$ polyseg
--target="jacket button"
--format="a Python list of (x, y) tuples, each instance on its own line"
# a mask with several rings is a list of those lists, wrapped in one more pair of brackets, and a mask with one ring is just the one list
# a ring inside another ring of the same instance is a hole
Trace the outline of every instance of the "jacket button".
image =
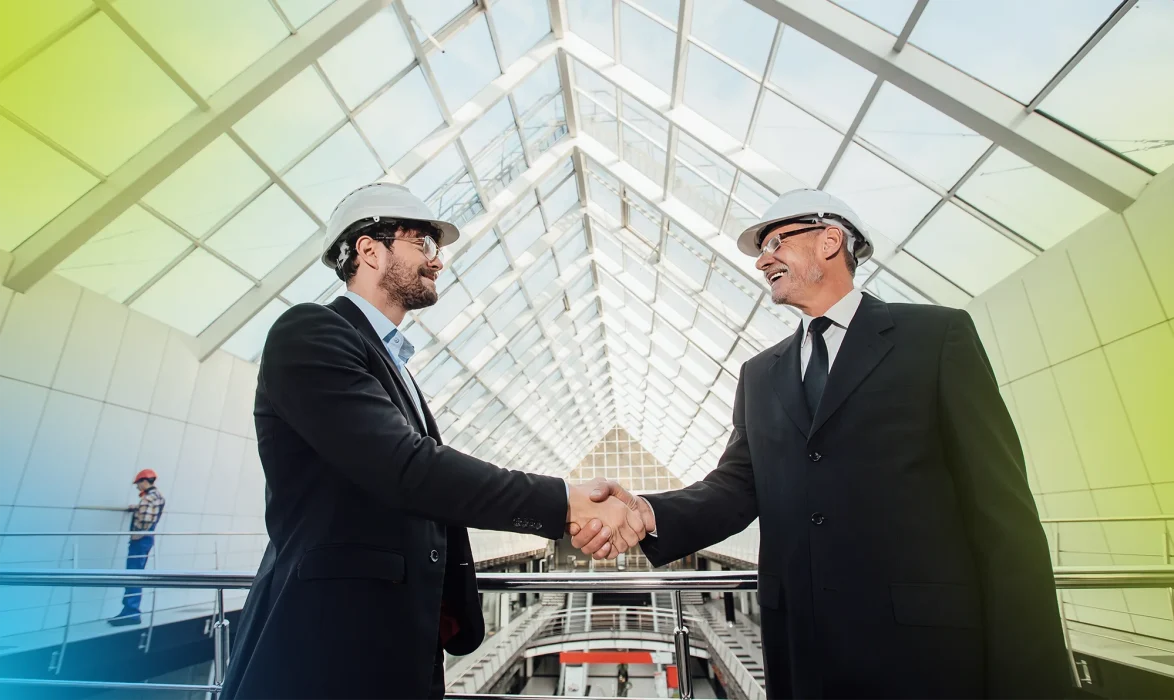
[(816, 512), (811, 515), (811, 522), (816, 525), (822, 525), (825, 519), (823, 513)]
[(816, 462), (820, 461), (822, 457), (821, 453), (817, 452), (813, 452), (809, 454), (809, 458), (812, 462)]
[(439, 552), (436, 550), (432, 550), (430, 553), (430, 560), (434, 563), (438, 562), (439, 558)]

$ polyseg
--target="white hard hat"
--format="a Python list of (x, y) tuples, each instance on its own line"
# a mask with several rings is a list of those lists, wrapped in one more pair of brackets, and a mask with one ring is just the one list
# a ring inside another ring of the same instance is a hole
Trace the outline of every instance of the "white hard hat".
[(433, 224), (440, 230), (440, 238), (437, 242), (438, 246), (444, 247), (458, 240), (460, 233), (456, 226), (449, 222), (437, 219), (424, 202), (414, 195), (403, 185), (381, 182), (375, 182), (356, 189), (343, 198), (332, 213), (327, 224), (321, 261), (333, 270), (337, 268), (339, 254), (337, 250), (331, 255), (332, 250), (349, 227), (356, 222), (377, 217), (381, 219), (407, 219), (425, 221)]
[(831, 217), (849, 225), (852, 230), (847, 230), (850, 249), (859, 265), (865, 263), (873, 253), (873, 247), (860, 217), (843, 201), (821, 190), (809, 189), (796, 189), (783, 194), (766, 210), (761, 221), (748, 228), (739, 236), (737, 244), (740, 251), (751, 257), (759, 257), (763, 231), (770, 227), (789, 221), (812, 217), (816, 218)]

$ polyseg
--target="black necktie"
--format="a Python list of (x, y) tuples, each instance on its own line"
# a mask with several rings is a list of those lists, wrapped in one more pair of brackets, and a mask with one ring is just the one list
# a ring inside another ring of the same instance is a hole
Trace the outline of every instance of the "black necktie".
[(812, 320), (809, 325), (809, 332), (811, 336), (812, 348), (803, 383), (807, 402), (811, 416), (814, 417), (828, 378), (829, 364), (828, 350), (823, 334), (832, 324), (831, 320), (825, 317), (819, 317)]

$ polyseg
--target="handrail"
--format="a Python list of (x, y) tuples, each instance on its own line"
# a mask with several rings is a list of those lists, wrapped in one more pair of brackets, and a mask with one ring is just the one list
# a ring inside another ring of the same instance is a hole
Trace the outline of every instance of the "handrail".
[(1057, 518), (1044, 518), (1039, 521), (1043, 524), (1090, 523), (1123, 522), (1165, 522), (1174, 521), (1174, 515), (1149, 515), (1145, 516), (1105, 516), (1083, 517)]
[[(478, 585), (481, 591), (538, 592), (657, 592), (672, 590), (707, 592), (756, 590), (758, 575), (755, 571), (707, 572), (539, 573), (532, 574), (477, 573)], [(254, 576), (252, 572), (142, 570), (0, 569), (0, 586), (141, 587), (166, 588), (202, 588), (245, 589), (250, 587)], [(1068, 589), (1107, 588), (1174, 588), (1174, 565), (1147, 566), (1054, 567), (1056, 588)]]
[[(249, 588), (255, 576), (249, 572), (199, 571), (76, 570), (15, 569), (0, 571), (0, 586), (124, 587), (128, 585), (161, 588), (217, 588), (216, 629), (214, 651), (215, 685), (144, 684), (21, 678), (0, 678), (0, 685), (120, 689), (205, 691), (218, 698), (224, 671), (229, 658), (228, 631), (223, 604), (223, 590)], [(691, 646), (680, 591), (728, 591), (757, 589), (757, 571), (731, 571), (727, 572), (663, 572), (511, 574), (485, 573), (476, 575), (482, 591), (557, 592), (580, 591), (605, 592), (649, 592), (672, 591), (673, 597), (675, 655), (678, 668), (685, 668)], [(1174, 588), (1174, 566), (1054, 567), (1056, 588)], [(692, 695), (688, 674), (682, 674), (681, 697), (688, 700)]]
[[(85, 536), (123, 536), (135, 534), (142, 534), (149, 531), (139, 531), (121, 530), (119, 531), (61, 531), (39, 532), (0, 532), (0, 538), (9, 537), (62, 537)], [(222, 531), (199, 532), (193, 531), (162, 531), (156, 530), (148, 533), (153, 536), (269, 536), (267, 532), (244, 532)]]

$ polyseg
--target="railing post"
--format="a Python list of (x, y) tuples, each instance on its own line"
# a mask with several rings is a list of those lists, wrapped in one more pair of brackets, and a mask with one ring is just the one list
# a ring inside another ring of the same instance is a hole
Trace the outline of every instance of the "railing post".
[[(1163, 547), (1164, 563), (1168, 565), (1172, 563), (1172, 551), (1170, 542), (1169, 527), (1169, 521), (1163, 523), (1162, 535), (1163, 541)], [(1167, 588), (1167, 593), (1172, 617), (1174, 617), (1174, 587)]]
[(678, 672), (678, 681), (681, 700), (692, 700), (693, 696), (689, 667), (690, 645), (688, 629), (685, 625), (683, 611), (682, 592), (678, 589), (672, 592), (673, 604), (676, 620), (676, 625), (674, 630), (675, 654)]
[(213, 700), (218, 700), (220, 694), (219, 688), (223, 686), (225, 665), (225, 653), (221, 632), (224, 622), (224, 597), (222, 588), (217, 588), (214, 603), (214, 615), (215, 621), (213, 627), (214, 655), (213, 662), (213, 680), (218, 689), (213, 694)]

